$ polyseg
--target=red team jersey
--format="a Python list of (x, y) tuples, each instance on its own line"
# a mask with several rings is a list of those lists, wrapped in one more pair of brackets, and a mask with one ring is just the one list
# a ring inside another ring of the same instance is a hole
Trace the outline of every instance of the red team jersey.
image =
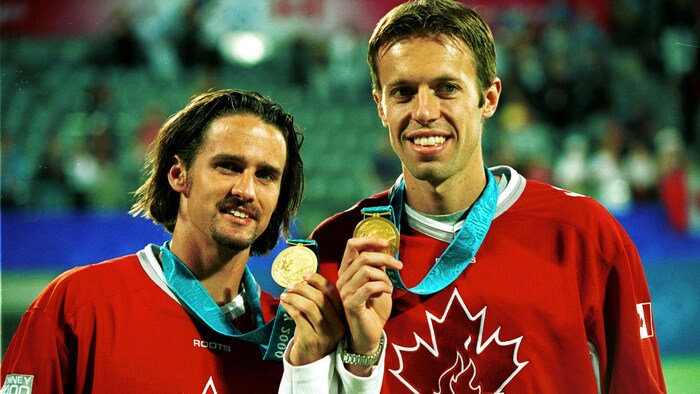
[[(599, 204), (592, 199), (534, 181), (527, 181), (510, 167), (493, 168), (494, 175), (506, 176), (509, 184), (500, 192), (495, 218), (474, 260), (454, 282), (436, 294), (421, 296), (395, 289), (392, 314), (384, 329), (388, 338), (383, 393), (597, 393), (599, 379), (604, 393), (658, 393), (665, 389), (651, 312), (651, 302), (641, 262), (635, 247), (619, 223)], [(362, 201), (356, 206), (325, 221), (311, 235), (319, 244), (321, 274), (335, 282), (346, 241), (362, 217), (362, 207), (388, 205), (388, 193), (384, 192)], [(399, 258), (403, 262), (402, 279), (409, 289), (419, 283), (448, 244), (415, 231), (403, 224)]]
[[(284, 370), (281, 362), (263, 361), (258, 345), (218, 334), (190, 315), (171, 295), (156, 273), (147, 266), (154, 261), (153, 255), (155, 246), (151, 245), (139, 253), (89, 266), (76, 268), (61, 275), (44, 290), (25, 313), (2, 362), (2, 380), (7, 390), (31, 387), (31, 393), (220, 393), (276, 393)], [(264, 317), (267, 322), (275, 316), (277, 301), (264, 291), (261, 296)], [(235, 324), (243, 331), (249, 331), (253, 323), (249, 313), (235, 319)]]

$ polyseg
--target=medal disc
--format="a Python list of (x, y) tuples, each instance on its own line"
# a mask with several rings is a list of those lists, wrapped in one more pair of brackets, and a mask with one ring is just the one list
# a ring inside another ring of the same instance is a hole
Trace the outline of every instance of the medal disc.
[(386, 253), (394, 256), (398, 250), (400, 238), (399, 232), (395, 225), (390, 221), (382, 217), (376, 216), (372, 216), (366, 218), (359, 222), (354, 231), (353, 237), (365, 237), (365, 236), (381, 238), (386, 240), (390, 243)]
[(271, 276), (279, 286), (286, 287), (291, 284), (296, 284), (304, 281), (303, 274), (317, 271), (317, 259), (315, 253), (307, 247), (296, 245), (282, 250), (273, 261), (271, 269)]

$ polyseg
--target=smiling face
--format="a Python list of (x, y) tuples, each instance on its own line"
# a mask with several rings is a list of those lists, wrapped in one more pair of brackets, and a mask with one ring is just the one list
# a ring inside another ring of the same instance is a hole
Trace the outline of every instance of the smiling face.
[(189, 169), (185, 169), (181, 160), (177, 159), (169, 173), (170, 183), (174, 190), (180, 193), (180, 206), (174, 234), (184, 235), (178, 239), (186, 240), (190, 250), (201, 250), (217, 245), (235, 251), (248, 249), (267, 227), (278, 200), (286, 158), (286, 143), (283, 134), (274, 126), (264, 122), (257, 116), (248, 114), (225, 115), (212, 121), (208, 128), (205, 139)]
[(424, 181), (436, 188), (449, 180), (466, 182), (484, 176), (481, 146), (482, 127), (484, 119), (492, 116), (496, 109), (500, 92), (500, 83), (498, 79), (484, 92), (485, 104), (479, 107), (480, 96), (472, 52), (464, 42), (441, 35), (436, 37), (410, 37), (382, 47), (378, 55), (377, 68), (381, 92), (373, 92), (382, 123), (388, 128), (392, 147), (403, 163), (406, 186)]

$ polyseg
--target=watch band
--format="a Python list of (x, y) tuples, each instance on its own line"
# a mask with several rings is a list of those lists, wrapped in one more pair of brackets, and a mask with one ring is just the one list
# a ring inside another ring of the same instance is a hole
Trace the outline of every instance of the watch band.
[(343, 340), (339, 349), (340, 354), (342, 362), (345, 364), (353, 365), (370, 366), (374, 365), (379, 359), (382, 353), (384, 347), (385, 339), (383, 334), (380, 338), (379, 346), (375, 353), (371, 355), (364, 355), (352, 353), (347, 353), (347, 337)]

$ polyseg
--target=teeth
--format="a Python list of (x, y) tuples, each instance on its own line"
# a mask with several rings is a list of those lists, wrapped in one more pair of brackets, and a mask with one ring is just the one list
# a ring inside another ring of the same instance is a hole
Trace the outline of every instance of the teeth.
[(231, 210), (230, 213), (231, 214), (237, 217), (242, 218), (247, 218), (250, 216), (244, 213), (236, 210)]
[(425, 146), (441, 145), (441, 144), (445, 143), (446, 139), (445, 137), (441, 136), (432, 136), (428, 137), (422, 137), (414, 139), (413, 141), (416, 145)]

